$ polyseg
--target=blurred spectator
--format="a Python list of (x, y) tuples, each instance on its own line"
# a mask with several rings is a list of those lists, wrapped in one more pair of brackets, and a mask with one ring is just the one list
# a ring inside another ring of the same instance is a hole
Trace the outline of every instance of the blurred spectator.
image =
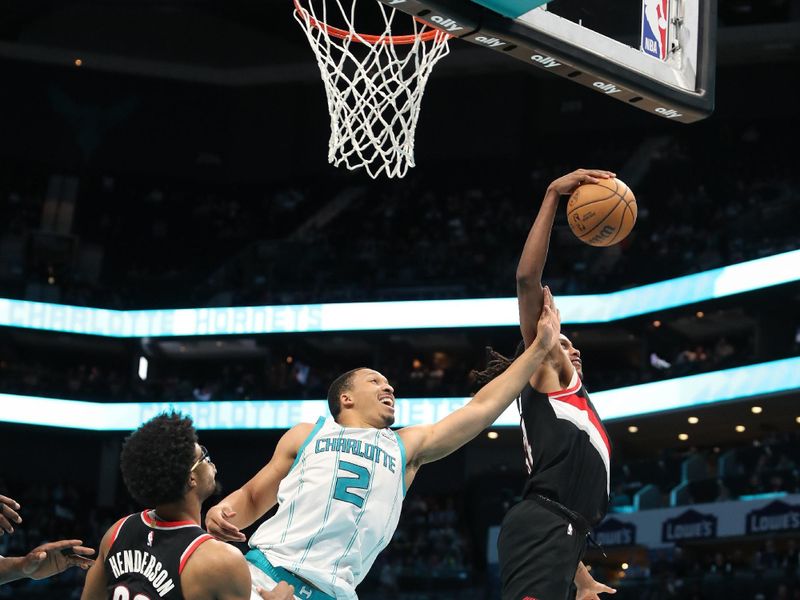
[[(464, 176), (453, 182), (440, 179), (446, 163), (416, 168), (400, 186), (382, 181), (363, 183), (333, 173), (330, 180), (269, 185), (199, 185), (189, 182), (144, 180), (121, 175), (82, 175), (71, 233), (87, 251), (79, 263), (73, 246), (45, 254), (35, 244), (18, 246), (20, 255), (13, 268), (0, 269), (0, 282), (12, 297), (119, 308), (144, 308), (504, 296), (512, 294), (516, 253), (530, 225), (532, 196), (537, 203), (551, 177), (580, 165), (488, 163), (482, 159), (457, 165)], [(749, 127), (757, 136), (721, 147), (712, 162), (690, 132), (676, 132), (651, 155), (648, 166), (633, 183), (639, 204), (639, 219), (630, 238), (615, 247), (600, 250), (577, 242), (560, 214), (553, 234), (560, 253), (548, 268), (547, 279), (555, 294), (602, 292), (674, 277), (797, 248), (798, 239), (791, 225), (794, 206), (792, 165), (774, 159), (784, 135), (782, 126), (765, 121)], [(22, 236), (36, 238), (49, 174), (27, 164), (7, 169), (11, 180), (0, 187), (0, 208), (10, 215), (0, 230), (0, 236), (11, 244)], [(642, 140), (620, 137), (617, 148), (596, 147), (596, 159), (586, 161), (620, 169)], [(718, 138), (734, 137), (746, 127), (716, 123)], [(723, 363), (732, 350), (723, 342), (714, 354)], [(203, 239), (203, 245), (185, 244), (186, 239)], [(519, 177), (527, 168), (530, 179)]]

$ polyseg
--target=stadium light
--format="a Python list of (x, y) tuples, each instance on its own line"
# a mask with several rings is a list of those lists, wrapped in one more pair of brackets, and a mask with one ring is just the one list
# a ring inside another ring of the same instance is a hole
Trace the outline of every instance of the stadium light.
[[(343, 331), (358, 331), (511, 326), (519, 326), (517, 300), (512, 298), (347, 303), (121, 311), (7, 299), (0, 299), (0, 326), (4, 326), (122, 338), (141, 337), (202, 336)], [(604, 323), (800, 280), (800, 249), (704, 272), (610, 293), (573, 296), (559, 296), (557, 300), (564, 324)]]
[[(101, 403), (5, 394), (0, 394), (0, 422), (101, 431), (131, 430), (160, 412), (175, 409), (191, 416), (200, 430), (287, 429), (300, 422), (312, 422), (328, 411), (326, 400), (270, 400), (137, 403)], [(593, 402), (602, 419), (606, 422), (648, 414), (714, 404), (800, 389), (800, 357), (787, 359), (593, 393)], [(398, 399), (396, 403), (396, 426), (403, 426), (433, 423), (466, 404), (471, 399), (467, 397)], [(519, 426), (519, 413), (513, 404), (494, 422), (494, 427)]]

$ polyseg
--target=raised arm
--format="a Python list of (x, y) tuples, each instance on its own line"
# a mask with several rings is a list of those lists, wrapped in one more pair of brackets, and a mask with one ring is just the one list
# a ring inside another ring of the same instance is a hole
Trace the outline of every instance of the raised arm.
[(516, 280), (521, 332), (526, 346), (530, 346), (536, 336), (537, 323), (542, 309), (543, 296), (541, 280), (548, 253), (551, 232), (561, 195), (571, 194), (581, 183), (595, 183), (600, 179), (612, 178), (615, 174), (608, 171), (579, 169), (553, 181), (548, 187), (536, 218), (525, 243), (516, 272)]
[(280, 482), (289, 472), (300, 447), (313, 428), (313, 424), (301, 423), (292, 428), (282, 436), (270, 461), (249, 481), (243, 486), (229, 495), (208, 511), (206, 518), (206, 527), (209, 533), (224, 541), (246, 541), (246, 537), (240, 530), (251, 525), (277, 504), (277, 493)]
[(509, 366), (507, 370), (484, 386), (467, 404), (433, 425), (406, 427), (399, 432), (407, 451), (407, 484), (413, 478), (419, 466), (447, 456), (478, 435), (482, 430), (491, 425), (516, 398), (554, 345), (558, 342), (560, 323), (558, 311), (554, 304), (548, 287), (543, 290), (543, 307), (538, 321), (536, 341)]

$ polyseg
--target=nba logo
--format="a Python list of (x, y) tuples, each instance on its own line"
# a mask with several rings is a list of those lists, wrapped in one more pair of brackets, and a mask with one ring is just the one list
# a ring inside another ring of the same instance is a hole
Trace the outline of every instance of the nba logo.
[(147, 545), (148, 547), (152, 547), (154, 539), (154, 534), (152, 531), (148, 533), (147, 540)]
[(667, 60), (667, 46), (669, 15), (669, 0), (643, 0), (641, 50), (645, 53), (661, 60)]

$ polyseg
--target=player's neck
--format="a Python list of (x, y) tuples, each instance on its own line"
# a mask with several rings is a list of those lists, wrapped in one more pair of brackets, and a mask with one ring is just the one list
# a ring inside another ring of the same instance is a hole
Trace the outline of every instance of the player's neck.
[(191, 521), (199, 525), (201, 522), (201, 503), (192, 497), (187, 497), (178, 502), (159, 505), (154, 510), (156, 518), (161, 521), (172, 522), (182, 522)]
[(337, 417), (336, 422), (341, 426), (347, 428), (376, 429), (380, 429), (383, 427), (366, 421), (359, 415), (353, 411), (344, 411)]

